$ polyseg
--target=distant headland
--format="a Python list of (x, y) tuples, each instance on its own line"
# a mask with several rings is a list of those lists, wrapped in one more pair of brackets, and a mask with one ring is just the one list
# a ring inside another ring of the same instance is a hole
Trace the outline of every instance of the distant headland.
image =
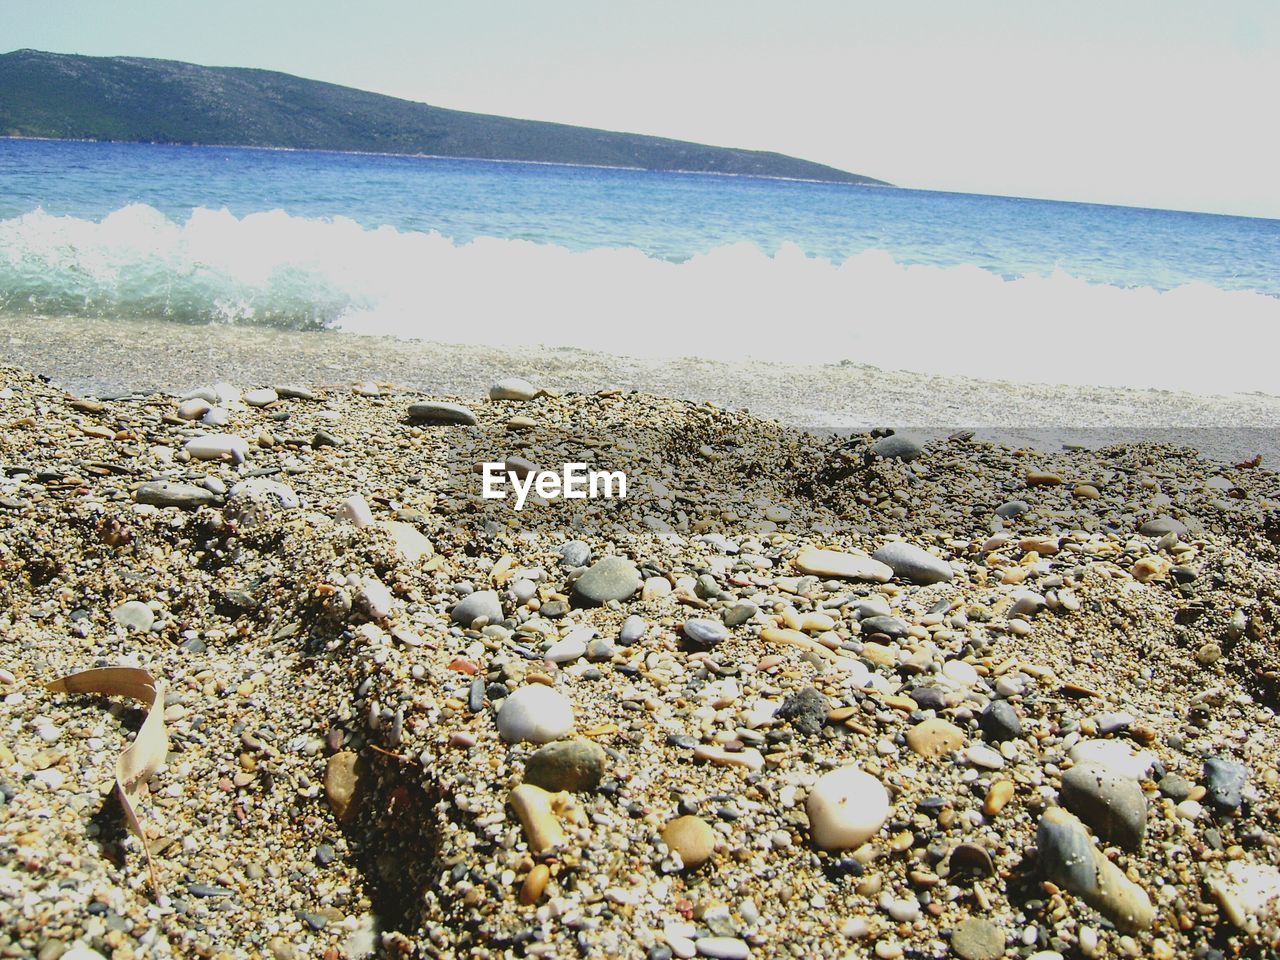
[(656, 137), (458, 111), (266, 70), (206, 67), (185, 62), (127, 57), (90, 57), (22, 49), (0, 56), (0, 136), (17, 137), (326, 150), (601, 166), (886, 186), (886, 182), (778, 153), (712, 146)]

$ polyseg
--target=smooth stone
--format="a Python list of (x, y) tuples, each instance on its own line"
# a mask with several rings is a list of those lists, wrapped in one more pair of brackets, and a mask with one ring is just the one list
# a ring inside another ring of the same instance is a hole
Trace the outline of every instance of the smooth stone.
[(347, 822), (357, 814), (362, 800), (361, 786), (363, 778), (367, 772), (366, 766), (359, 754), (348, 750), (333, 754), (327, 762), (324, 780), (324, 787), (327, 799), (337, 819), (341, 822)]
[(617, 648), (609, 639), (602, 637), (597, 637), (587, 644), (586, 656), (589, 660), (596, 661), (608, 660), (617, 654)]
[(805, 803), (813, 840), (819, 848), (829, 850), (857, 848), (877, 833), (891, 812), (888, 792), (879, 780), (854, 766), (845, 766), (824, 774), (813, 786)]
[(717, 960), (746, 960), (750, 955), (750, 949), (744, 941), (736, 938), (724, 936), (702, 937), (694, 942), (699, 955)]
[(965, 739), (964, 733), (960, 728), (941, 718), (936, 717), (926, 719), (912, 727), (905, 734), (906, 741), (911, 750), (922, 756), (933, 758), (945, 755), (959, 749), (964, 745)]
[(162, 507), (194, 508), (217, 503), (219, 497), (210, 490), (192, 485), (161, 480), (145, 483), (134, 492), (135, 502)]
[(363, 528), (373, 523), (372, 511), (366, 499), (361, 494), (353, 494), (341, 503), (337, 511), (337, 518), (351, 523), (358, 528)]
[(730, 636), (730, 632), (722, 621), (708, 618), (692, 618), (685, 621), (682, 628), (684, 635), (696, 644), (706, 647), (714, 646), (722, 642)]
[(819, 733), (825, 724), (829, 706), (826, 696), (813, 687), (805, 687), (785, 699), (773, 716), (788, 722), (800, 733), (811, 736)]
[(1059, 802), (1093, 829), (1096, 835), (1106, 842), (1117, 844), (1131, 850), (1140, 846), (1145, 833), (1147, 818), (1147, 800), (1138, 782), (1091, 763), (1085, 763), (1073, 767), (1063, 774)]
[(182, 449), (194, 459), (207, 460), (230, 460), (236, 463), (244, 462), (249, 450), (249, 444), (244, 438), (233, 435), (209, 434), (189, 440)]
[(726, 626), (731, 628), (739, 626), (752, 619), (758, 611), (756, 605), (750, 602), (745, 601), (736, 604), (723, 614), (723, 620)]
[(911, 690), (908, 695), (922, 710), (940, 710), (945, 708), (947, 692), (938, 686), (922, 686)]
[(1205, 761), (1203, 771), (1206, 801), (1219, 812), (1230, 812), (1239, 809), (1243, 802), (1243, 790), (1248, 781), (1248, 769), (1242, 764), (1218, 757), (1211, 757)]
[(567, 567), (572, 568), (584, 566), (590, 561), (592, 554), (592, 547), (583, 540), (572, 540), (563, 544), (559, 550), (562, 564)]
[(1037, 830), (1036, 841), (1040, 869), (1047, 879), (1080, 897), (1110, 920), (1123, 932), (1133, 933), (1149, 927), (1154, 922), (1155, 912), (1145, 891), (1133, 882), (1095, 846), (1083, 824), (1063, 807), (1051, 807), (1043, 814)]
[(996, 515), (1004, 519), (1010, 519), (1015, 518), (1030, 510), (1030, 506), (1025, 501), (1019, 500), (1012, 500), (1004, 503), (997, 507), (995, 511)]
[(144, 633), (150, 631), (154, 623), (154, 614), (148, 604), (137, 600), (132, 600), (119, 605), (111, 611), (111, 616), (114, 621), (124, 627)]
[(492, 385), (489, 390), (489, 396), (491, 400), (530, 400), (537, 396), (538, 389), (525, 379), (519, 378), (506, 378)]
[(1180, 802), (1188, 798), (1194, 786), (1189, 780), (1175, 773), (1168, 773), (1158, 783), (1159, 790), (1165, 796), (1175, 801), (1175, 803)]
[(1020, 739), (1023, 735), (1023, 728), (1019, 717), (1014, 707), (1004, 700), (993, 700), (982, 712), (979, 718), (980, 728), (988, 740), (999, 743), (1010, 740)]
[(795, 560), (795, 566), (803, 573), (819, 577), (858, 580), (883, 583), (887, 582), (893, 577), (893, 570), (888, 565), (869, 556), (816, 548), (811, 546), (801, 550)]
[(883, 459), (895, 459), (907, 462), (917, 459), (923, 452), (923, 445), (916, 439), (904, 434), (894, 434), (882, 438), (873, 443), (870, 448), (871, 453)]
[(451, 615), (453, 621), (469, 628), (479, 617), (486, 617), (489, 623), (497, 623), (503, 620), (503, 613), (500, 599), (497, 591), (477, 591), (465, 597), (452, 608)]
[(919, 585), (928, 585), (953, 580), (954, 572), (948, 563), (916, 545), (901, 541), (894, 541), (883, 546), (872, 553), (872, 558), (888, 565), (897, 577)]
[(1161, 537), (1167, 534), (1172, 533), (1179, 538), (1187, 534), (1187, 527), (1182, 522), (1170, 517), (1163, 516), (1148, 520), (1141, 524), (1138, 529), (1139, 535), (1151, 537)]
[(648, 625), (642, 616), (632, 614), (625, 619), (619, 631), (619, 643), (625, 646), (631, 645), (643, 638), (648, 629)]
[(856, 598), (851, 605), (853, 611), (860, 619), (877, 616), (891, 616), (892, 609), (887, 599), (878, 595), (873, 595), (868, 597)]
[(293, 509), (299, 507), (299, 499), (295, 491), (285, 484), (267, 477), (250, 477), (238, 482), (230, 488), (228, 498), (232, 500), (242, 498), (270, 501), (272, 505), (284, 509)]
[(389, 534), (397, 551), (404, 560), (412, 564), (433, 554), (434, 548), (430, 540), (413, 525), (402, 521), (388, 519), (380, 521), (376, 524)]
[(425, 401), (409, 405), (408, 416), (414, 422), (437, 425), (474, 425), (477, 421), (475, 414), (468, 408), (459, 404), (445, 402)]
[(391, 614), (393, 607), (393, 598), (389, 589), (378, 580), (372, 577), (365, 577), (362, 582), (360, 591), (356, 600), (372, 620), (381, 620), (386, 618)]
[(548, 743), (530, 756), (525, 765), (524, 782), (531, 783), (553, 793), (564, 791), (578, 792), (595, 790), (603, 778), (606, 769), (607, 753), (601, 746), (589, 740), (571, 739)]
[(573, 726), (573, 708), (569, 700), (551, 688), (539, 683), (530, 683), (516, 690), (505, 699), (497, 715), (498, 732), (506, 741), (544, 743), (559, 739), (569, 733)]
[(909, 631), (908, 625), (899, 618), (891, 616), (872, 616), (864, 618), (860, 621), (863, 635), (868, 636), (876, 633), (883, 634), (893, 639), (899, 639), (906, 636)]
[(674, 851), (679, 854), (686, 868), (697, 869), (709, 860), (714, 853), (718, 838), (716, 832), (706, 821), (695, 815), (688, 815), (679, 817), (667, 823), (661, 830), (663, 841)]
[(590, 627), (579, 627), (572, 630), (569, 634), (552, 645), (543, 655), (545, 660), (558, 664), (568, 663), (580, 658), (586, 654), (588, 641), (596, 631)]
[(620, 601), (628, 599), (640, 589), (640, 577), (636, 566), (627, 558), (616, 556), (609, 556), (598, 561), (585, 571), (574, 583), (574, 591), (579, 598), (594, 604), (603, 604), (615, 600)]
[(312, 401), (316, 399), (316, 394), (308, 388), (296, 385), (278, 385), (274, 388), (279, 398), (306, 400), (306, 401)]
[(975, 668), (968, 662), (958, 659), (954, 659), (944, 662), (940, 675), (956, 687), (971, 688), (979, 682), (979, 676)]
[(226, 427), (230, 422), (230, 413), (224, 408), (215, 406), (208, 410), (200, 419), (203, 424), (210, 427)]
[(997, 926), (990, 921), (980, 917), (970, 917), (956, 924), (952, 931), (951, 942), (951, 950), (954, 955), (962, 960), (998, 960), (1005, 955), (1005, 935)]
[(1135, 780), (1141, 780), (1151, 768), (1157, 758), (1147, 750), (1136, 753), (1124, 742), (1119, 740), (1095, 740), (1081, 740), (1071, 748), (1068, 755), (1074, 764), (1093, 763), (1118, 775)]
[(276, 390), (269, 388), (263, 388), (250, 391), (244, 394), (243, 399), (244, 403), (251, 407), (265, 407), (278, 401), (279, 396)]
[(177, 415), (183, 420), (199, 420), (212, 409), (212, 404), (203, 397), (194, 397), (183, 401), (177, 406)]

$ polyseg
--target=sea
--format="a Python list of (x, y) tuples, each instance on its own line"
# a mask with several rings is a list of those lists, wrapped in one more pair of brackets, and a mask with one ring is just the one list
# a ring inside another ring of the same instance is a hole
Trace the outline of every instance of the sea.
[(512, 162), (239, 148), (0, 139), (0, 315), (39, 318), (143, 319), (190, 325), (235, 324), (525, 348), (566, 347), (644, 358), (764, 359), (782, 364), (839, 363), (1012, 381), (1280, 395), (1280, 220), (883, 187)]

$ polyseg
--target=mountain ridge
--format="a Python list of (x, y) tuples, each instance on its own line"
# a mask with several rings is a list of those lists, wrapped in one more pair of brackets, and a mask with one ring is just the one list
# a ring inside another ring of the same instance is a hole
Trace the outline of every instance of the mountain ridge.
[(23, 49), (0, 55), (0, 136), (40, 139), (120, 141), (332, 151), (562, 164), (887, 186), (884, 181), (778, 153), (708, 145), (658, 137), (454, 110), (269, 70), (238, 67), (208, 67), (184, 62), (134, 57), (93, 57)]

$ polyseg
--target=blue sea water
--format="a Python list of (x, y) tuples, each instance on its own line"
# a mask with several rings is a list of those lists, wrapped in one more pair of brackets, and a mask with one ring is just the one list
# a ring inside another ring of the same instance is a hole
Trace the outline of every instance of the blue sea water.
[[(1028, 344), (1053, 345), (1041, 361), (1067, 367), (1056, 379), (1177, 385), (1194, 375), (1213, 389), (1280, 390), (1280, 379), (1250, 356), (1249, 338), (1274, 346), (1280, 322), (1280, 220), (848, 185), (486, 161), (159, 145), (0, 140), (0, 311), (10, 314), (137, 317), (184, 322), (242, 322), (490, 343), (551, 343), (638, 354), (779, 357), (792, 360), (862, 360), (888, 366), (1023, 378)], [(1236, 351), (1207, 349), (1199, 341), (1230, 341)]]

